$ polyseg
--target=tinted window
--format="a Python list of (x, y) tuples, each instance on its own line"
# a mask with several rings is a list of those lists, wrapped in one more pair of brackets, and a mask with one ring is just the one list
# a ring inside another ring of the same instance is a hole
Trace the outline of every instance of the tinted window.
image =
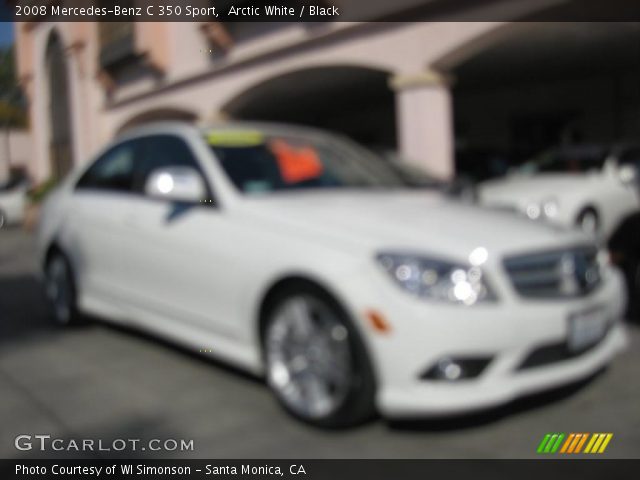
[(603, 166), (608, 154), (608, 150), (603, 147), (595, 146), (585, 146), (583, 147), (567, 147), (562, 149), (545, 152), (534, 159), (522, 165), (521, 170), (524, 173), (549, 172), (567, 172), (578, 173), (601, 169)]
[(240, 191), (249, 194), (285, 190), (319, 188), (402, 188), (407, 186), (400, 176), (379, 157), (348, 142), (336, 139), (322, 139), (270, 136), (257, 131), (229, 131), (211, 132), (206, 138), (218, 161), (229, 178)]
[(627, 150), (621, 154), (619, 161), (619, 165), (631, 165), (639, 169), (640, 169), (640, 148), (636, 147)]
[(96, 160), (92, 166), (88, 169), (80, 179), (77, 184), (77, 189), (93, 189), (126, 192), (132, 191), (133, 183), (134, 165), (138, 147), (138, 142), (134, 141), (130, 141), (118, 145), (112, 148)]
[(136, 191), (143, 192), (145, 184), (150, 174), (156, 169), (170, 167), (189, 167), (201, 172), (201, 169), (191, 150), (184, 140), (176, 136), (170, 135), (158, 135), (144, 138), (144, 154), (142, 160), (136, 169), (134, 187)]

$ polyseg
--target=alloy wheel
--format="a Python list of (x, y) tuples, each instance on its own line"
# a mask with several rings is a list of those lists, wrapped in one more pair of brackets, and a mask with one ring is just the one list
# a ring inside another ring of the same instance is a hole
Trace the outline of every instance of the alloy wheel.
[(331, 415), (342, 406), (349, 393), (353, 374), (353, 362), (348, 330), (335, 312), (320, 300), (311, 296), (297, 295), (284, 300), (275, 311), (265, 333), (265, 342), (267, 373), (267, 380), (283, 403), (292, 411), (302, 417), (310, 419), (320, 419)]
[(71, 274), (67, 263), (63, 257), (56, 255), (49, 263), (47, 268), (46, 291), (47, 296), (53, 308), (54, 317), (57, 322), (64, 325), (69, 324), (71, 320), (73, 307), (73, 287), (71, 283)]

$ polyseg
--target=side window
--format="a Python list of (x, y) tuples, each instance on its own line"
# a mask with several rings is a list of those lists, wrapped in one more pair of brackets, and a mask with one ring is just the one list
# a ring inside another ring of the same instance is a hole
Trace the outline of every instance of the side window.
[(149, 175), (156, 169), (168, 167), (190, 167), (202, 174), (201, 168), (189, 147), (184, 140), (179, 137), (171, 135), (159, 135), (155, 136), (144, 137), (144, 152), (141, 163), (137, 164), (134, 183), (134, 189), (138, 192), (144, 192), (144, 188)]
[(129, 141), (124, 143), (117, 145), (109, 150), (96, 160), (93, 164), (82, 176), (76, 184), (76, 188), (80, 190), (102, 190), (124, 192), (132, 192), (133, 186), (135, 158), (138, 150), (138, 142), (134, 141)]

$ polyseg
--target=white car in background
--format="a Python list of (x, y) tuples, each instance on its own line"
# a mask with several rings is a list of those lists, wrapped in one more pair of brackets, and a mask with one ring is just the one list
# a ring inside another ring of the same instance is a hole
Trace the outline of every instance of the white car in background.
[(352, 424), (370, 416), (375, 407), (384, 416), (442, 415), (485, 408), (510, 401), (517, 396), (569, 383), (593, 374), (609, 362), (626, 341), (620, 318), (625, 306), (621, 275), (606, 262), (592, 242), (580, 232), (562, 232), (507, 214), (452, 201), (438, 192), (411, 188), (379, 158), (347, 140), (315, 130), (259, 124), (232, 124), (204, 129), (169, 123), (143, 127), (114, 141), (88, 165), (73, 173), (45, 202), (36, 239), (54, 317), (61, 325), (76, 322), (86, 313), (146, 330), (263, 376), (286, 410), (309, 423), (325, 426)]
[(521, 213), (533, 220), (541, 220), (568, 227), (576, 226), (600, 238), (608, 238), (622, 220), (640, 208), (638, 181), (638, 169), (640, 165), (640, 146), (620, 146), (613, 148), (598, 146), (570, 146), (549, 151), (526, 163), (506, 176), (479, 184), (478, 192), (479, 200), (483, 205), (513, 210)]
[(26, 182), (22, 181), (10, 181), (4, 185), (0, 185), (0, 228), (7, 225), (21, 223), (24, 219), (26, 206), (27, 192), (28, 187)]

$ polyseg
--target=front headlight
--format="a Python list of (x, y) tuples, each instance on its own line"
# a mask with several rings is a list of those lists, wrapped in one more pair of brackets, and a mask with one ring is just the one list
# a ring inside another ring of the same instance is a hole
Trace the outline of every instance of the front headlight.
[(545, 219), (554, 219), (559, 213), (559, 204), (557, 198), (548, 198), (540, 202), (534, 201), (528, 203), (525, 209), (526, 216), (532, 220)]
[(429, 299), (469, 305), (484, 301), (492, 301), (497, 300), (479, 266), (463, 265), (425, 257), (384, 252), (376, 256), (377, 260), (396, 283), (408, 292), (416, 296)]
[(559, 212), (559, 201), (555, 198), (550, 198), (542, 201), (542, 214), (547, 218), (553, 218), (557, 216)]

